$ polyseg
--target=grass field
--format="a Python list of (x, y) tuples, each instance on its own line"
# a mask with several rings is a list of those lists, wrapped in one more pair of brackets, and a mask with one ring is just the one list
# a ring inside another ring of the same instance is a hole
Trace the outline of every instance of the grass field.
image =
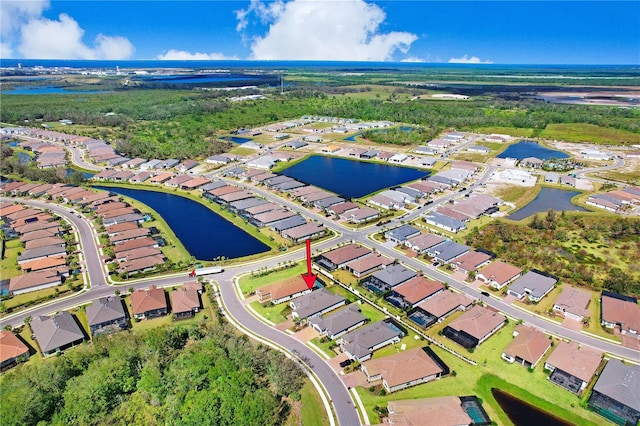
[(1, 242), (5, 245), (4, 250), (4, 258), (0, 262), (0, 276), (4, 280), (16, 276), (21, 275), (22, 271), (17, 265), (18, 254), (24, 250), (20, 241), (17, 237), (13, 239)]
[[(240, 288), (244, 295), (254, 292), (255, 290), (268, 284), (284, 280), (297, 275), (300, 275), (306, 272), (306, 265), (300, 264), (294, 267), (274, 272), (271, 272), (265, 275), (260, 276), (244, 275), (239, 281)], [(257, 275), (259, 271), (255, 271)]]
[(621, 145), (636, 144), (640, 143), (640, 133), (634, 133), (623, 130), (604, 127), (591, 124), (580, 123), (562, 124), (548, 124), (539, 136), (544, 138), (574, 142), (586, 142), (598, 144), (615, 145)]
[(299, 403), (295, 403), (291, 413), (284, 424), (286, 426), (296, 426), (300, 425), (309, 426), (325, 426), (330, 424), (327, 414), (319, 394), (308, 378), (300, 392), (301, 399)]
[(501, 134), (508, 135), (516, 137), (533, 137), (534, 128), (523, 128), (503, 127), (495, 126), (493, 127), (483, 127), (474, 129), (474, 131), (485, 134)]
[(250, 305), (259, 315), (268, 320), (276, 324), (282, 323), (287, 320), (287, 315), (290, 313), (291, 309), (288, 303), (284, 303), (273, 305), (269, 302), (262, 303), (257, 301), (250, 304)]

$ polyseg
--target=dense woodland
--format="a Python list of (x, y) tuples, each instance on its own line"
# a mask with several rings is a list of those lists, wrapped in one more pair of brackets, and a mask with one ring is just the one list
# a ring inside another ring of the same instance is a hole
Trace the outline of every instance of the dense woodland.
[(622, 294), (640, 296), (640, 219), (607, 217), (592, 217), (549, 210), (546, 214), (534, 215), (527, 225), (514, 224), (503, 221), (496, 221), (480, 229), (476, 228), (467, 237), (467, 243), (494, 252), (500, 258), (523, 269), (535, 268), (559, 277), (562, 282), (597, 289), (605, 289)]
[(44, 424), (109, 425), (282, 425), (289, 413), (289, 401), (298, 400), (305, 374), (294, 364), (280, 353), (255, 344), (225, 324), (207, 325), (161, 327), (143, 332), (121, 332), (110, 336), (96, 338), (92, 344), (73, 348), (62, 356), (39, 362), (29, 362), (0, 376), (0, 422), (3, 426)]

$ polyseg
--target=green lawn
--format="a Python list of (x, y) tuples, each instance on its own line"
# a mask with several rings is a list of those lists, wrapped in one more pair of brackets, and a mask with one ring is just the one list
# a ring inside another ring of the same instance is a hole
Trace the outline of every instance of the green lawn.
[(533, 128), (500, 127), (496, 126), (493, 127), (484, 127), (476, 128), (475, 131), (480, 133), (489, 134), (501, 134), (513, 136), (518, 137), (532, 137), (534, 130)]
[(4, 257), (0, 262), (0, 277), (3, 279), (7, 279), (21, 274), (22, 272), (20, 268), (17, 264), (18, 253), (24, 251), (21, 243), (18, 237), (10, 240), (4, 241), (5, 246)]
[(324, 426), (329, 424), (329, 419), (319, 394), (309, 379), (307, 379), (304, 386), (300, 392), (301, 396), (300, 423), (305, 426)]
[(259, 271), (255, 271), (256, 276), (252, 276), (251, 274), (243, 276), (239, 281), (240, 288), (244, 295), (251, 293), (265, 285), (285, 280), (294, 276), (303, 274), (307, 272), (306, 265), (299, 264), (294, 267), (274, 272), (271, 272), (265, 275), (259, 276), (257, 275)]
[(577, 142), (589, 141), (591, 143), (611, 145), (617, 145), (636, 144), (640, 143), (640, 134), (618, 129), (583, 123), (557, 123), (553, 124), (548, 124), (545, 129), (541, 132), (540, 136), (544, 138)]
[(4, 306), (8, 310), (14, 309), (20, 307), (26, 307), (62, 296), (71, 294), (71, 290), (64, 284), (58, 286), (17, 295), (3, 301)]
[(250, 304), (251, 307), (257, 311), (259, 315), (268, 320), (276, 324), (286, 321), (286, 316), (292, 311), (288, 303), (284, 303), (273, 305), (269, 302), (263, 303), (257, 301)]
[(329, 348), (331, 346), (335, 344), (334, 341), (328, 340), (328, 338), (327, 337), (325, 342), (321, 342), (321, 338), (316, 337), (311, 340), (312, 343), (317, 347), (322, 350), (325, 354), (331, 358), (335, 357), (337, 355), (336, 352)]

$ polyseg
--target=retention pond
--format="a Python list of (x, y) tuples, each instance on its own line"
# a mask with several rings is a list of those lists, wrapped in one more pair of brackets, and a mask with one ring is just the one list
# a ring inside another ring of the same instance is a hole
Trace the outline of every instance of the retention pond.
[(515, 426), (572, 426), (572, 423), (566, 421), (541, 410), (536, 407), (509, 394), (493, 387), (491, 391), (497, 402)]

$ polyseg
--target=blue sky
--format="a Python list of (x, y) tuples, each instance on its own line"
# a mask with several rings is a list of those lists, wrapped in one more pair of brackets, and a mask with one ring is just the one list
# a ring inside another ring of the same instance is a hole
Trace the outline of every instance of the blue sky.
[(162, 1), (154, 0), (132, 1), (120, 0), (106, 1), (2, 0), (0, 14), (0, 58), (64, 59), (251, 59), (455, 62), (508, 64), (640, 64), (640, 1), (418, 1), (309, 0), (261, 1)]

